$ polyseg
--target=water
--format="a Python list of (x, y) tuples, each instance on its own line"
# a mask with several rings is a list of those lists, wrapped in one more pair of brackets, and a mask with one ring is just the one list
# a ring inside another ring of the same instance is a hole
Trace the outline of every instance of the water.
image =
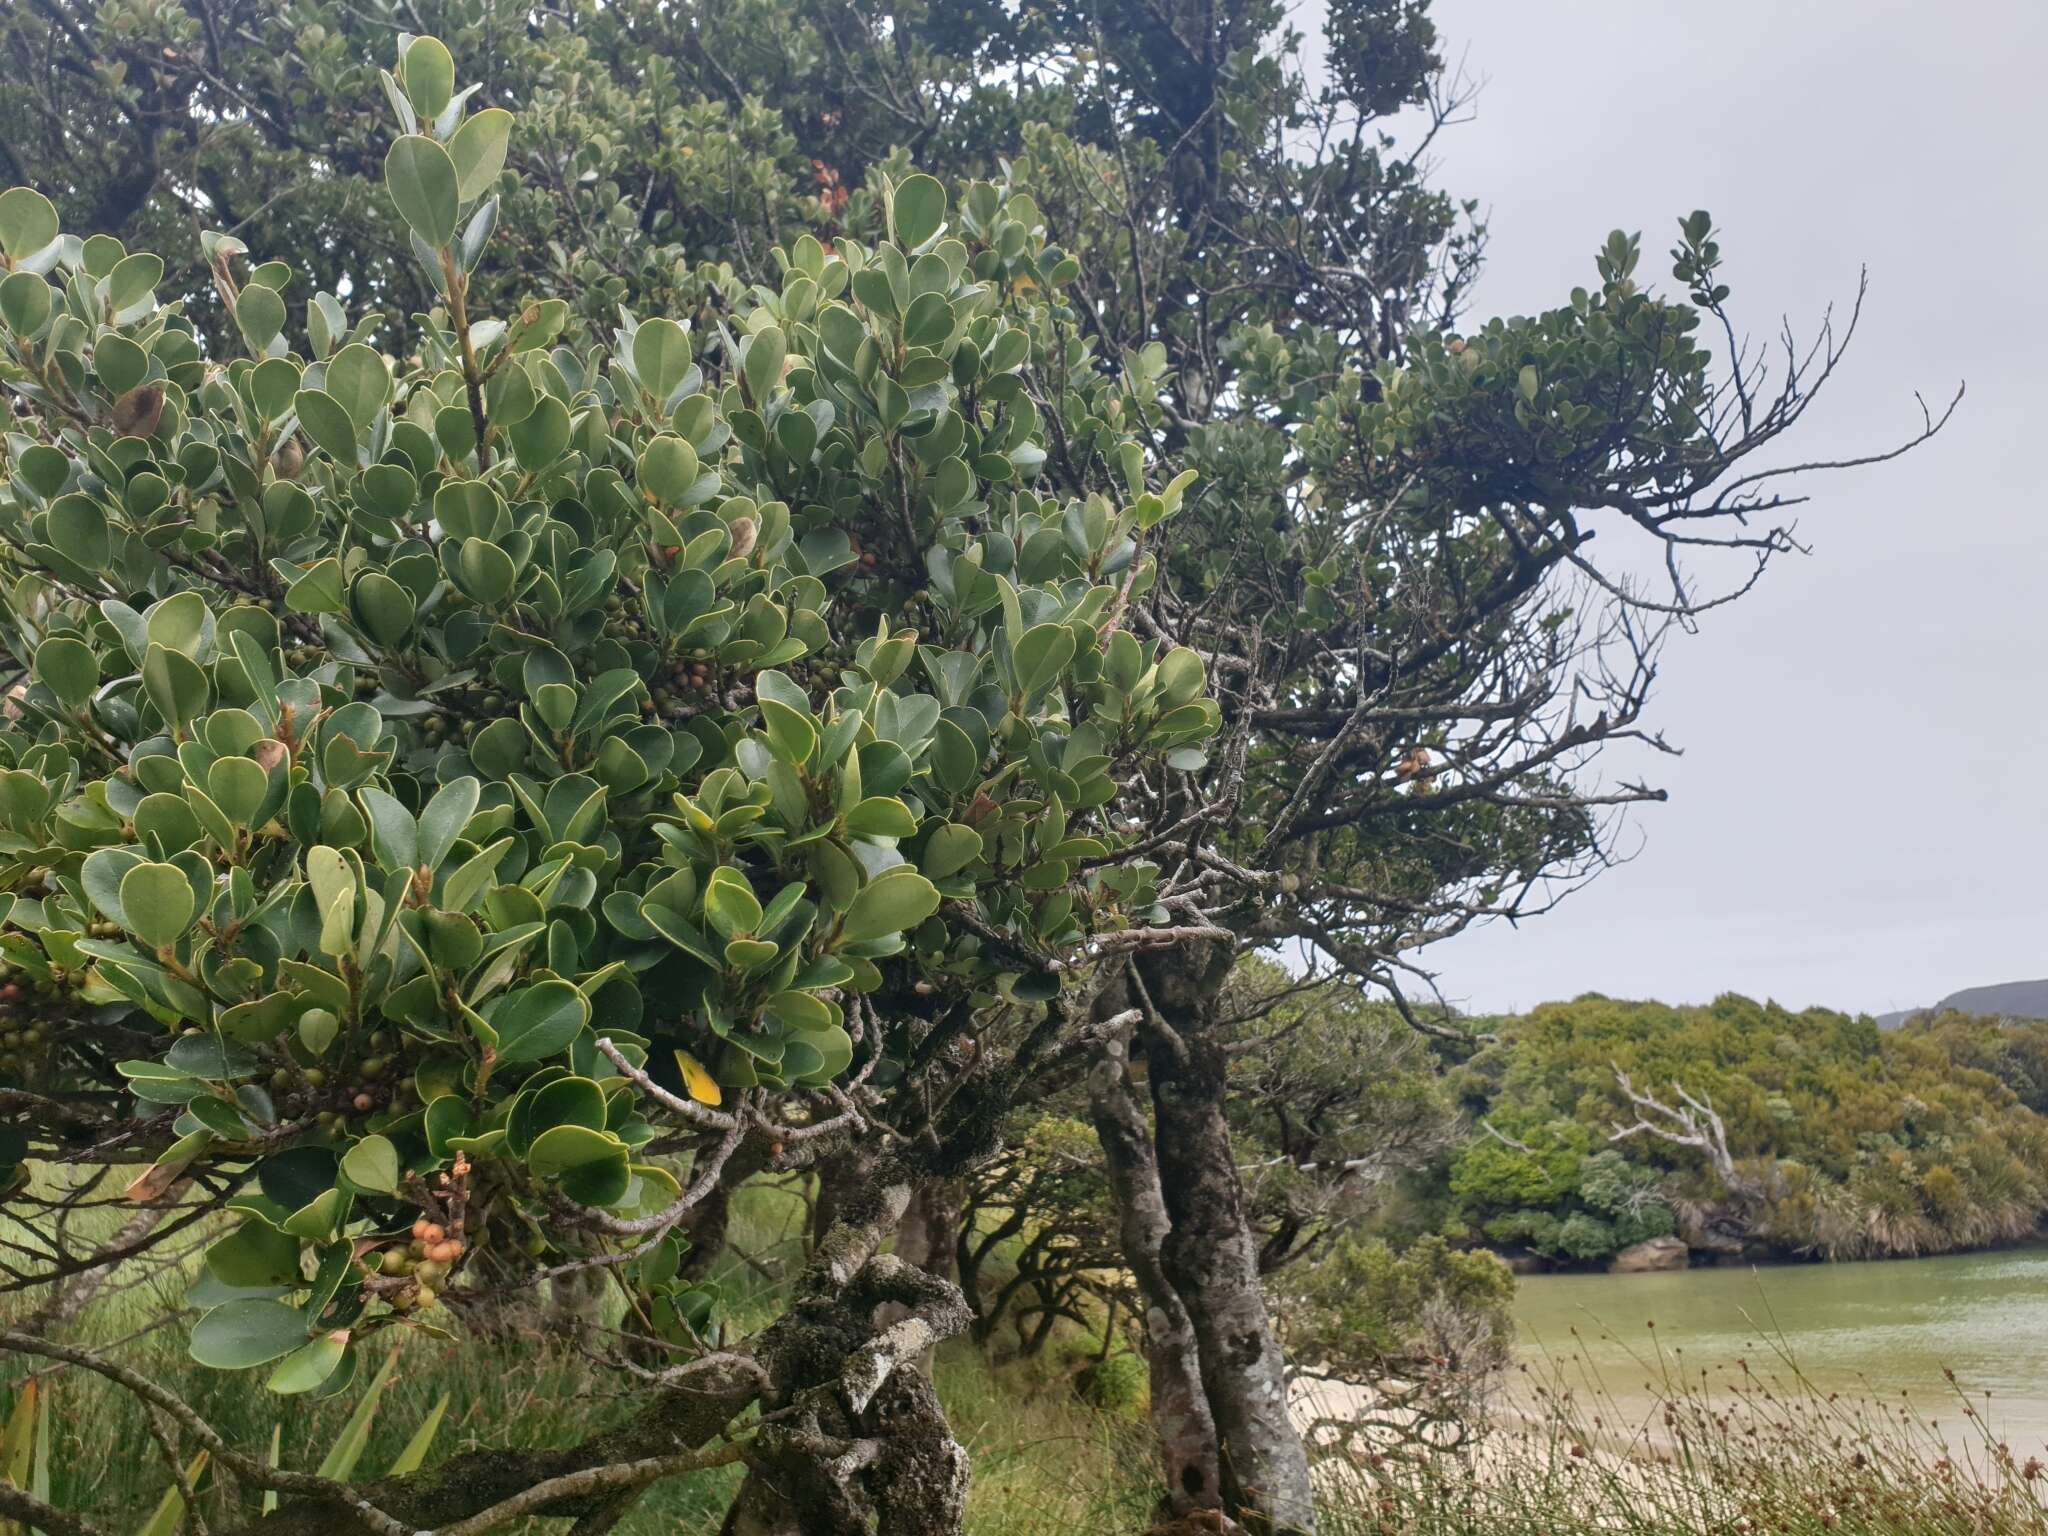
[(1649, 1415), (1659, 1357), (1681, 1357), (1690, 1372), (1748, 1361), (1754, 1370), (1784, 1375), (1781, 1351), (1821, 1390), (1894, 1401), (1905, 1391), (1919, 1412), (1961, 1432), (1964, 1414), (1942, 1368), (1951, 1369), (1989, 1425), (2021, 1457), (2048, 1451), (2048, 1249), (1894, 1261), (1691, 1270), (1639, 1275), (1534, 1276), (1521, 1281), (1516, 1304), (1520, 1359), (1538, 1369), (1562, 1363), (1581, 1380), (1588, 1370), (1625, 1411)]

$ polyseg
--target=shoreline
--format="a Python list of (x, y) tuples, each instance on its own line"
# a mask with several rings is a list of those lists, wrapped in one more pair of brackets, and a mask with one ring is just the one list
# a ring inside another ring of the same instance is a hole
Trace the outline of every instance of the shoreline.
[(1474, 1250), (1489, 1253), (1509, 1268), (1518, 1279), (1602, 1276), (1617, 1277), (1745, 1269), (1803, 1269), (1821, 1266), (1839, 1267), (1917, 1262), (2004, 1253), (2048, 1252), (2048, 1226), (2025, 1237), (1932, 1252), (1835, 1257), (1817, 1253), (1774, 1252), (1764, 1255), (1717, 1254), (1714, 1250), (1688, 1247), (1688, 1262), (1653, 1268), (1615, 1268), (1615, 1259), (1590, 1263), (1556, 1260), (1532, 1253), (1512, 1254), (1481, 1245)]

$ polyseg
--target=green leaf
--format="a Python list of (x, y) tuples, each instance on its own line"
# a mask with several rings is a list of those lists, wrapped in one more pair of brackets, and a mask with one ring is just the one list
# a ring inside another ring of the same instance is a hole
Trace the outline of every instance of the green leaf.
[(41, 275), (27, 271), (15, 271), (0, 280), (0, 315), (17, 335), (26, 337), (39, 333), (48, 321), (53, 310), (52, 289)]
[(914, 251), (939, 232), (945, 221), (947, 199), (942, 185), (929, 175), (915, 174), (908, 177), (895, 188), (889, 215), (893, 237), (907, 252)]
[(372, 842), (378, 862), (386, 871), (415, 869), (420, 861), (417, 822), (410, 811), (390, 794), (374, 787), (365, 787), (359, 794), (370, 819)]
[(905, 865), (889, 868), (858, 892), (847, 912), (839, 935), (845, 942), (862, 942), (883, 938), (920, 924), (937, 910), (941, 897), (935, 886), (922, 875)]
[(704, 905), (706, 919), (722, 939), (753, 934), (761, 921), (763, 910), (745, 875), (732, 866), (721, 866), (713, 872), (705, 888)]
[(93, 499), (83, 494), (62, 496), (50, 509), (47, 519), (49, 541), (70, 560), (88, 570), (102, 570), (110, 559), (111, 547), (106, 514)]
[(416, 133), (398, 137), (387, 154), (384, 167), (385, 183), (401, 216), (417, 236), (432, 249), (440, 251), (452, 241), (459, 214), (460, 202), (456, 166), (443, 146)]
[(910, 345), (936, 347), (950, 335), (954, 321), (952, 308), (945, 295), (929, 291), (913, 300), (904, 318), (904, 338)]
[(750, 398), (759, 407), (767, 402), (780, 382), (787, 353), (786, 337), (778, 327), (770, 326), (753, 334), (748, 343), (743, 363), (744, 376)]
[(536, 1133), (561, 1125), (578, 1125), (595, 1130), (605, 1130), (608, 1118), (608, 1107), (601, 1085), (588, 1078), (572, 1076), (556, 1079), (537, 1090), (528, 1102), (527, 1120)]
[(139, 252), (122, 259), (107, 276), (107, 303), (117, 315), (149, 295), (163, 276), (164, 264), (161, 258), (151, 253)]
[(205, 710), (210, 691), (204, 672), (184, 655), (158, 644), (149, 644), (141, 673), (145, 689), (168, 725), (174, 730), (183, 730)]
[(679, 506), (684, 500), (701, 473), (698, 453), (687, 440), (669, 433), (654, 437), (642, 452), (638, 460), (637, 476), (640, 487), (665, 505)]
[(613, 1136), (577, 1125), (562, 1125), (546, 1131), (536, 1138), (526, 1158), (530, 1169), (539, 1177), (559, 1179), (566, 1194), (582, 1203), (595, 1206), (611, 1205), (624, 1196), (631, 1182), (630, 1163), (626, 1147)]
[(778, 758), (791, 765), (800, 765), (808, 761), (817, 744), (817, 733), (815, 725), (808, 713), (794, 708), (761, 692), (757, 701), (771, 746)]
[(343, 585), (343, 570), (339, 560), (329, 556), (309, 568), (294, 581), (286, 593), (286, 604), (293, 612), (310, 614), (347, 612)]
[(247, 1288), (300, 1284), (299, 1242), (258, 1217), (249, 1216), (242, 1224), (209, 1247), (204, 1258), (207, 1269), (225, 1285)]
[(302, 426), (317, 446), (323, 449), (336, 464), (353, 470), (357, 457), (357, 437), (353, 419), (345, 408), (332, 396), (321, 390), (301, 390), (295, 396), (294, 405)]
[(341, 406), (357, 429), (367, 432), (389, 397), (391, 380), (384, 359), (376, 350), (362, 343), (352, 343), (339, 350), (327, 364), (325, 392)]
[(307, 1343), (306, 1317), (299, 1311), (276, 1300), (247, 1298), (231, 1301), (206, 1313), (193, 1327), (188, 1348), (194, 1361), (213, 1368), (228, 1370), (245, 1369), (283, 1357)]
[(51, 689), (65, 709), (76, 711), (84, 706), (99, 683), (99, 664), (91, 648), (76, 639), (61, 636), (44, 640), (33, 654), (36, 677)]
[(206, 794), (226, 818), (237, 827), (250, 827), (269, 794), (269, 779), (262, 767), (250, 758), (238, 755), (219, 758), (208, 768)]
[(665, 403), (692, 366), (691, 351), (687, 334), (681, 325), (663, 316), (642, 322), (635, 331), (632, 346), (633, 367), (642, 385), (658, 403)]
[(498, 865), (516, 841), (508, 835), (482, 849), (458, 868), (443, 883), (440, 899), (445, 909), (456, 912), (466, 912), (483, 893), (490, 882)]
[(518, 571), (510, 556), (496, 544), (481, 537), (464, 540), (457, 555), (457, 573), (464, 591), (475, 600), (488, 607), (495, 607), (509, 597), (518, 578)]
[(342, 1363), (350, 1338), (349, 1330), (337, 1329), (307, 1343), (280, 1362), (265, 1383), (269, 1391), (281, 1395), (296, 1395), (313, 1390), (328, 1380)]
[(357, 622), (366, 634), (380, 646), (394, 647), (410, 632), (417, 614), (413, 595), (381, 571), (369, 570), (359, 575), (350, 591), (350, 607)]
[(274, 289), (258, 284), (251, 284), (242, 290), (235, 304), (235, 319), (251, 352), (259, 356), (263, 355), (271, 343), (282, 331), (286, 318), (286, 309), (283, 299)]
[(1161, 658), (1157, 666), (1157, 681), (1161, 706), (1168, 710), (1187, 704), (1199, 696), (1205, 684), (1205, 669), (1199, 655), (1190, 648), (1176, 646)]
[(922, 873), (934, 880), (943, 880), (956, 873), (980, 857), (984, 848), (981, 834), (971, 827), (951, 822), (935, 829), (926, 842), (920, 865)]
[(189, 589), (174, 594), (151, 606), (145, 615), (145, 633), (149, 642), (166, 647), (196, 661), (204, 645), (211, 626), (211, 616), (199, 591)]
[(395, 1145), (384, 1136), (372, 1134), (357, 1142), (344, 1153), (341, 1159), (341, 1171), (358, 1189), (371, 1193), (388, 1194), (396, 1191), (400, 1172), (400, 1161)]
[(453, 94), (454, 64), (448, 49), (436, 37), (418, 36), (407, 48), (402, 59), (402, 77), (407, 95), (422, 119), (432, 121), (446, 108)]
[(443, 785), (423, 809), (418, 819), (419, 844), (417, 861), (432, 869), (438, 869), (475, 812), (481, 796), (481, 785), (476, 778), (465, 775)]
[(573, 426), (566, 404), (552, 396), (543, 397), (527, 416), (506, 430), (519, 466), (529, 472), (550, 466), (568, 445)]
[(458, 173), (458, 196), (466, 203), (488, 191), (501, 172), (506, 161), (513, 115), (502, 108), (489, 108), (472, 114), (449, 140), (447, 148)]
[[(335, 1013), (325, 1008), (310, 1008), (300, 1015), (296, 1033), (303, 1048), (315, 1058), (323, 1057), (332, 1044), (339, 1031), (339, 1019)], [(350, 895), (344, 891), (336, 895), (330, 902), (330, 907), (338, 904)]]
[(507, 1063), (538, 1061), (559, 1053), (573, 1041), (589, 1018), (589, 1002), (573, 983), (550, 978), (508, 995), (491, 1016), (491, 1025), (499, 1034), (498, 1060)]
[(128, 929), (153, 950), (174, 944), (187, 930), (197, 914), (192, 886), (183, 869), (168, 863), (143, 863), (127, 871), (120, 884), (120, 903)]
[(898, 839), (913, 836), (918, 828), (916, 818), (902, 801), (892, 796), (877, 796), (864, 799), (846, 813), (845, 820), (848, 830), (858, 836)]
[(1014, 668), (1019, 690), (1027, 696), (1036, 695), (1055, 680), (1074, 655), (1076, 643), (1073, 631), (1063, 624), (1049, 623), (1035, 626), (1023, 634), (1016, 644), (1014, 655)]
[(38, 254), (55, 240), (59, 232), (58, 215), (49, 200), (31, 188), (16, 187), (0, 194), (0, 249), (12, 263), (19, 263)]
[(676, 946), (708, 966), (717, 967), (720, 963), (720, 956), (699, 931), (678, 913), (654, 901), (641, 902), (639, 914), (643, 921)]

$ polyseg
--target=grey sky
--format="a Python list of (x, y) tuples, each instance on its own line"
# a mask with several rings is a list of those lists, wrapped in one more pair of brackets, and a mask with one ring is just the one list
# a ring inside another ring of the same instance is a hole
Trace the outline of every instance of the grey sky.
[(1520, 931), (1496, 925), (1431, 952), (1447, 995), (1477, 1009), (1518, 1008), (1588, 990), (1693, 1002), (1731, 989), (1784, 1002), (1876, 1011), (1925, 1003), (1964, 985), (2048, 974), (2048, 675), (2042, 664), (2048, 553), (2040, 449), (2048, 438), (2047, 319), (2048, 5), (2041, 0), (1727, 0), (1435, 0), (1450, 55), (1486, 82), (1473, 121), (1443, 138), (1437, 180), (1490, 211), (1493, 244), (1475, 308), (1483, 315), (1546, 308), (1592, 277), (1591, 252), (1611, 227), (1644, 231), (1645, 269), (1663, 277), (1676, 215), (1705, 206), (1720, 225), (1738, 317), (1766, 333), (1784, 312), (1798, 325), (1852, 295), (1860, 263), (1872, 272), (1863, 326), (1843, 372), (1807, 419), (1799, 454), (1865, 452), (1916, 426), (1915, 387), (1935, 402), (1966, 378), (1970, 394), (1948, 431), (1901, 463), (1820, 481), (1799, 525), (1813, 555), (1786, 558), (1754, 593), (1671, 645), (1653, 719), (1686, 756), (1609, 759), (1608, 776), (1649, 771), (1672, 798), (1634, 818), (1641, 856)]

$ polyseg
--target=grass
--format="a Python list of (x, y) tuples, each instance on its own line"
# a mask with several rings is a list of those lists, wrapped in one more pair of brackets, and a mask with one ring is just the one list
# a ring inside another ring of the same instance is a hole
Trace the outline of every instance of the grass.
[[(1941, 1405), (1822, 1392), (1784, 1352), (1758, 1364), (1693, 1365), (1650, 1344), (1638, 1361), (1652, 1388), (1651, 1409), (1615, 1402), (1584, 1358), (1568, 1354), (1518, 1376), (1489, 1429), (1463, 1455), (1401, 1456), (1383, 1447), (1321, 1456), (1318, 1472), (1324, 1536), (2048, 1536), (2048, 1470), (1998, 1444), (1963, 1389)], [(997, 1366), (959, 1340), (940, 1353), (936, 1384), (975, 1468), (967, 1528), (971, 1536), (1061, 1536), (1146, 1530), (1155, 1492), (1153, 1451), (1140, 1404), (1098, 1411), (1078, 1399), (1057, 1348), (1040, 1360)], [(372, 1426), (357, 1475), (381, 1475), (443, 1395), (449, 1400), (431, 1460), (477, 1445), (570, 1443), (632, 1411), (631, 1399), (572, 1343), (537, 1331), (500, 1346), (409, 1338)], [(173, 1270), (95, 1303), (76, 1335), (121, 1342), (117, 1356), (185, 1397), (237, 1447), (262, 1455), (276, 1431), (285, 1466), (313, 1470), (337, 1438), (362, 1389), (327, 1402), (271, 1398), (247, 1375), (212, 1372), (188, 1360), (179, 1325), (128, 1334), (179, 1305), (188, 1274)], [(118, 1388), (74, 1369), (43, 1373), (50, 1411), (49, 1496), (58, 1507), (86, 1514), (112, 1533), (138, 1531), (170, 1482), (137, 1404)], [(734, 1227), (739, 1250), (718, 1276), (742, 1332), (774, 1315), (780, 1282), (801, 1260), (802, 1205), (789, 1192), (765, 1185), (745, 1192)], [(630, 1536), (716, 1532), (739, 1473), (722, 1469), (658, 1484), (619, 1529)], [(202, 1512), (217, 1531), (250, 1514), (222, 1484), (202, 1483)], [(0, 1414), (19, 1388), (19, 1361), (0, 1361)]]
[(2016, 1454), (1984, 1429), (1984, 1411), (1957, 1382), (1945, 1404), (1918, 1404), (1900, 1395), (1845, 1394), (1817, 1388), (1780, 1344), (1764, 1360), (1691, 1364), (1652, 1345), (1639, 1359), (1650, 1391), (1650, 1407), (1624, 1406), (1607, 1392), (1583, 1356), (1569, 1354), (1523, 1370), (1505, 1397), (1492, 1428), (1466, 1456), (1415, 1459), (1371, 1454), (1324, 1467), (1324, 1536), (1875, 1536), (2044, 1536), (2048, 1531), (2048, 1470), (2039, 1459)]
[[(971, 1536), (1066, 1536), (1070, 1533), (1143, 1529), (1152, 1497), (1150, 1449), (1141, 1417), (1093, 1411), (1074, 1396), (1053, 1362), (997, 1369), (963, 1341), (943, 1350), (934, 1373), (953, 1425), (977, 1468), (969, 1519)], [(570, 1444), (632, 1412), (631, 1383), (621, 1387), (571, 1341), (535, 1329), (504, 1345), (408, 1336), (372, 1424), (356, 1475), (371, 1478), (388, 1469), (442, 1396), (449, 1399), (428, 1464), (474, 1446)], [(273, 1397), (260, 1389), (260, 1373), (224, 1373), (199, 1366), (185, 1353), (182, 1297), (196, 1270), (190, 1262), (132, 1286), (109, 1289), (70, 1331), (76, 1339), (122, 1340), (113, 1355), (180, 1395), (241, 1451), (263, 1456), (276, 1432), (283, 1466), (313, 1471), (336, 1441), (382, 1354), (364, 1361), (355, 1387), (331, 1401)], [(48, 1402), (48, 1497), (57, 1507), (87, 1515), (112, 1533), (139, 1531), (171, 1483), (139, 1404), (115, 1385), (73, 1368), (38, 1372)], [(748, 1260), (731, 1259), (716, 1273), (734, 1329), (744, 1334), (776, 1315), (781, 1280), (801, 1263), (804, 1207), (792, 1193), (765, 1182), (741, 1193), (732, 1238)], [(741, 1473), (725, 1468), (660, 1482), (618, 1529), (625, 1536), (693, 1536), (716, 1531)], [(207, 1477), (199, 1486), (201, 1510), (213, 1530), (229, 1529), (255, 1510), (231, 1500), (227, 1485)], [(0, 1425), (27, 1375), (27, 1361), (0, 1358)], [(28, 1310), (0, 1300), (0, 1321)], [(556, 1523), (530, 1522), (532, 1531), (560, 1530)]]
[[(1055, 1385), (992, 1369), (967, 1345), (943, 1354), (935, 1374), (956, 1432), (973, 1456), (976, 1472), (969, 1530), (978, 1536), (1064, 1536), (1068, 1533), (1143, 1529), (1151, 1488), (1134, 1470), (1149, 1467), (1149, 1451), (1138, 1419), (1092, 1411)], [(441, 1395), (450, 1398), (432, 1460), (478, 1445), (570, 1443), (631, 1411), (590, 1361), (565, 1345), (534, 1337), (496, 1359), (478, 1360), (476, 1345), (409, 1340), (372, 1426), (359, 1475), (376, 1476), (389, 1467)], [(170, 1482), (136, 1402), (120, 1389), (75, 1370), (44, 1375), (54, 1441), (50, 1454), (51, 1502), (87, 1514), (114, 1532), (137, 1530)], [(335, 1441), (361, 1392), (320, 1403), (270, 1398), (255, 1388), (254, 1377), (206, 1370), (187, 1359), (178, 1330), (166, 1328), (122, 1348), (121, 1359), (185, 1397), (237, 1447), (261, 1455), (278, 1426), (284, 1465), (311, 1471)], [(660, 1482), (619, 1530), (644, 1535), (716, 1531), (738, 1475), (734, 1468)], [(223, 1485), (202, 1489), (203, 1511), (216, 1531), (236, 1523)]]

